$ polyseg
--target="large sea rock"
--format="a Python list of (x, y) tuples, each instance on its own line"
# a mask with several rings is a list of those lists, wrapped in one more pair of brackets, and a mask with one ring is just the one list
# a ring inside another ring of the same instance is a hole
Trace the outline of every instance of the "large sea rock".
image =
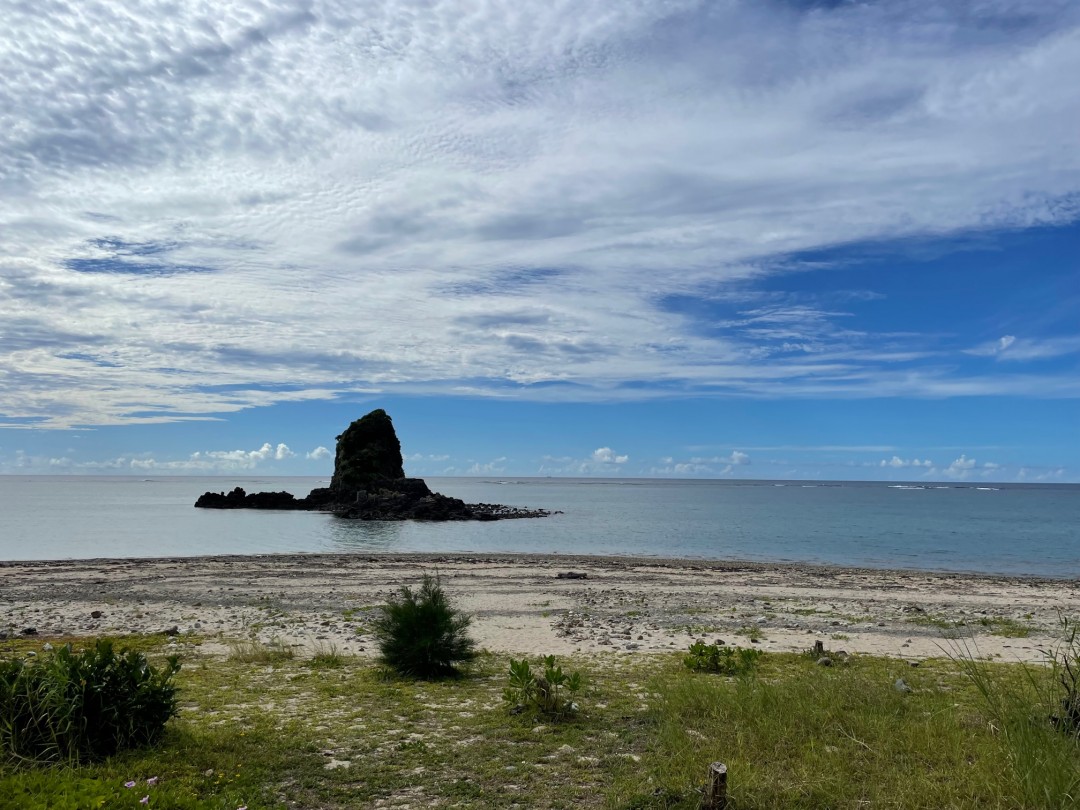
[(399, 440), (389, 415), (379, 408), (353, 422), (337, 439), (334, 473), (329, 487), (313, 489), (305, 498), (297, 498), (289, 492), (247, 493), (238, 486), (228, 493), (205, 492), (195, 503), (195, 507), (225, 509), (312, 510), (330, 511), (345, 518), (368, 520), (490, 520), (547, 516), (550, 512), (489, 504), (465, 504), (462, 500), (432, 492), (423, 480), (405, 477)]

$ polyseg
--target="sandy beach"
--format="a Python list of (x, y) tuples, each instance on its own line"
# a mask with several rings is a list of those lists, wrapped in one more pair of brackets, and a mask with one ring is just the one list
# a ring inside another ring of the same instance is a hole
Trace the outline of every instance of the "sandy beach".
[[(451, 599), (474, 617), (474, 634), (483, 647), (498, 652), (538, 654), (649, 653), (682, 650), (695, 639), (786, 651), (808, 650), (819, 638), (829, 650), (918, 659), (941, 656), (963, 643), (1002, 661), (1041, 661), (1058, 636), (1060, 616), (1080, 616), (1080, 584), (1074, 581), (1022, 577), (692, 560), (523, 555), (333, 554), (0, 563), (0, 634), (25, 635), (31, 627), (39, 638), (176, 631), (177, 643), (194, 636), (207, 654), (227, 654), (233, 643), (247, 639), (292, 645), (302, 654), (332, 646), (344, 654), (374, 655), (369, 623), (379, 605), (405, 585), (417, 584), (424, 572), (438, 573)], [(559, 578), (568, 571), (585, 577)]]

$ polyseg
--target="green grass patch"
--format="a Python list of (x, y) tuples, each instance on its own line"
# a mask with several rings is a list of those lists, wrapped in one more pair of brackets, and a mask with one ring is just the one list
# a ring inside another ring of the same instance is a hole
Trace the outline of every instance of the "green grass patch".
[(1034, 628), (1029, 623), (1006, 617), (981, 617), (978, 625), (989, 629), (990, 634), (1010, 638), (1027, 638)]
[(250, 639), (233, 642), (230, 646), (230, 656), (237, 661), (244, 663), (258, 663), (274, 665), (293, 660), (295, 656), (295, 650), (282, 640), (275, 638), (266, 644), (256, 639)]
[[(968, 660), (974, 671), (948, 659), (925, 661), (916, 669), (899, 660), (853, 656), (842, 666), (820, 667), (808, 655), (765, 653), (747, 676), (704, 675), (684, 669), (684, 652), (653, 656), (601, 655), (560, 659), (566, 669), (582, 671), (581, 710), (554, 723), (532, 713), (513, 714), (504, 697), (510, 658), (483, 653), (459, 679), (429, 682), (385, 677), (371, 660), (336, 654), (330, 667), (297, 657), (275, 661), (210, 658), (186, 647), (177, 681), (181, 709), (156, 747), (126, 752), (101, 763), (76, 768), (24, 769), (0, 766), (0, 808), (138, 808), (146, 795), (149, 807), (205, 810), (392, 807), (537, 808), (696, 808), (709, 762), (725, 761), (735, 808), (983, 808), (1074, 807), (1080, 758), (1076, 740), (1054, 730), (1046, 720), (1056, 683), (1051, 669)], [(160, 636), (146, 640), (151, 659), (169, 649)], [(908, 694), (893, 687), (900, 676), (914, 689)]]
[(735, 630), (734, 634), (745, 637), (752, 642), (759, 641), (765, 638), (765, 635), (760, 627), (752, 625), (746, 625)]

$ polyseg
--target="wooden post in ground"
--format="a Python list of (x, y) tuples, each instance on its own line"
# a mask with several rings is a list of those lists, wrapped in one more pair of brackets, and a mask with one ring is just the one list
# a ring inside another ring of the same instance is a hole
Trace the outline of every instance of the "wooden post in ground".
[(727, 806), (727, 766), (720, 762), (712, 762), (709, 767), (709, 775), (701, 805), (702, 810), (725, 810)]
[(813, 650), (815, 655), (822, 656), (825, 654), (823, 642), (820, 639), (815, 641)]

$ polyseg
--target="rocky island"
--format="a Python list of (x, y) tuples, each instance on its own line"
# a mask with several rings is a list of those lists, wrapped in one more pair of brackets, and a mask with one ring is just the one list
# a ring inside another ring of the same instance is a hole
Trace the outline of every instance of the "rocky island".
[(405, 477), (400, 443), (389, 415), (383, 409), (377, 409), (355, 421), (337, 438), (334, 473), (329, 487), (313, 489), (305, 498), (297, 498), (289, 492), (263, 492), (247, 494), (240, 486), (227, 493), (205, 492), (195, 503), (196, 508), (328, 511), (345, 518), (365, 520), (490, 520), (541, 517), (551, 515), (547, 510), (532, 510), (494, 504), (466, 504), (462, 500), (431, 491), (423, 479)]

